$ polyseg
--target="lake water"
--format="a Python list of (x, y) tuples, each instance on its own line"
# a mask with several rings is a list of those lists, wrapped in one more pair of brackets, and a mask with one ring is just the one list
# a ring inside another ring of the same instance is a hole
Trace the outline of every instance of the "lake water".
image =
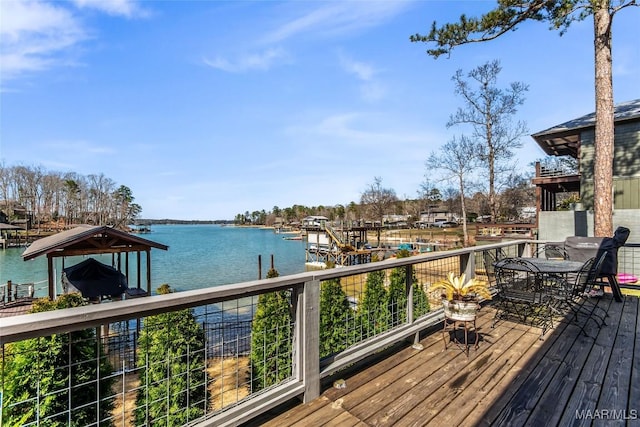
[[(303, 272), (305, 268), (305, 242), (297, 240), (285, 240), (281, 234), (276, 234), (272, 229), (264, 229), (210, 225), (153, 225), (151, 233), (140, 235), (140, 237), (169, 246), (168, 251), (151, 249), (152, 281), (152, 291), (163, 283), (167, 283), (176, 291), (196, 289), (257, 279), (258, 275), (258, 256), (262, 255), (262, 278), (266, 277), (266, 273), (270, 266), (271, 255), (274, 255), (274, 264), (281, 276)], [(21, 255), (25, 248), (11, 248), (0, 251), (0, 285), (10, 280), (14, 283), (36, 283), (36, 296), (46, 296), (47, 278), (47, 263), (44, 255), (31, 261), (23, 261)], [(135, 253), (130, 259), (130, 287), (135, 286)], [(59, 257), (55, 262), (57, 286), (60, 292), (60, 280), (62, 263)], [(67, 257), (65, 261), (65, 267), (73, 265), (85, 259), (80, 257)], [(111, 256), (97, 256), (91, 256), (111, 266)], [(142, 281), (146, 274), (145, 256), (143, 255)]]

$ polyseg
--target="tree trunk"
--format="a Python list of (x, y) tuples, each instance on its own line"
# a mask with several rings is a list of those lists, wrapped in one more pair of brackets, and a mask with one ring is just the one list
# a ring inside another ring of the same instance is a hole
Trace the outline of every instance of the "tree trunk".
[(492, 124), (493, 118), (490, 113), (490, 107), (488, 107), (485, 115), (486, 127), (486, 137), (488, 161), (489, 178), (489, 203), (491, 219), (492, 224), (497, 222), (496, 196), (495, 191), (495, 153)]
[(595, 63), (595, 112), (596, 116), (594, 158), (594, 235), (598, 237), (613, 236), (613, 168), (614, 146), (614, 109), (612, 76), (611, 33), (611, 25), (612, 17), (608, 11), (609, 0), (599, 0), (594, 6), (594, 41)]
[(470, 245), (467, 223), (466, 214), (465, 196), (464, 187), (464, 182), (461, 176), (459, 181), (460, 189), (460, 194), (461, 206), (463, 234), (463, 247), (469, 247)]

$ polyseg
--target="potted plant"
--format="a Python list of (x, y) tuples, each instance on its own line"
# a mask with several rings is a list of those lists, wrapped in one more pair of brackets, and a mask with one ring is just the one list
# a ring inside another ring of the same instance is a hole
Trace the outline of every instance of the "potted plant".
[(489, 289), (489, 282), (478, 280), (474, 278), (467, 280), (464, 273), (457, 278), (453, 273), (449, 273), (446, 279), (432, 284), (429, 288), (429, 291), (443, 290), (442, 301), (445, 316), (449, 319), (463, 321), (471, 321), (475, 319), (477, 310), (479, 308), (478, 299), (492, 299)]

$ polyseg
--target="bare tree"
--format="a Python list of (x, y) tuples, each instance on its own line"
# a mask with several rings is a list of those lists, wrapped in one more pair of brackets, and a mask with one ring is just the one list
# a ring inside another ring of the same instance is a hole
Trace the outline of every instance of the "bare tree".
[(457, 71), (453, 78), (455, 85), (455, 93), (463, 98), (465, 106), (459, 109), (450, 118), (447, 127), (463, 124), (471, 125), (472, 129), (472, 137), (477, 142), (481, 142), (479, 154), (487, 174), (488, 196), (492, 222), (496, 220), (498, 213), (497, 188), (505, 174), (513, 171), (513, 166), (508, 163), (514, 156), (514, 149), (521, 147), (520, 138), (528, 132), (525, 122), (512, 123), (512, 116), (516, 114), (517, 108), (524, 102), (523, 93), (528, 90), (528, 86), (520, 82), (514, 82), (506, 89), (501, 89), (496, 86), (498, 76), (501, 70), (499, 61), (490, 61), (470, 71), (466, 77), (470, 79), (473, 84), (466, 80), (462, 70)]
[(364, 206), (372, 220), (380, 220), (381, 225), (382, 223), (384, 215), (388, 213), (393, 208), (395, 203), (398, 199), (394, 190), (389, 188), (382, 188), (382, 178), (378, 177), (374, 177), (374, 182), (370, 184), (368, 188), (361, 195), (361, 205), (365, 205)]
[(97, 175), (93, 174), (88, 176), (89, 183), (88, 196), (88, 213), (93, 217), (91, 221), (95, 224), (107, 224), (110, 218), (114, 217), (113, 215), (115, 203), (114, 204), (111, 196), (115, 189), (115, 182), (102, 174)]
[(6, 215), (10, 216), (12, 212), (9, 212), (10, 200), (9, 200), (11, 192), (11, 185), (13, 181), (13, 172), (12, 168), (5, 166), (4, 162), (0, 162), (0, 197), (2, 198), (3, 204), (2, 208)]
[(43, 205), (42, 212), (44, 221), (57, 221), (59, 217), (61, 209), (61, 205), (63, 197), (63, 182), (61, 174), (58, 172), (48, 172), (43, 176), (42, 183), (42, 195)]
[(463, 135), (458, 139), (454, 138), (445, 144), (436, 152), (432, 152), (425, 164), (429, 171), (435, 169), (443, 172), (443, 180), (454, 181), (458, 188), (461, 208), (464, 246), (469, 246), (470, 242), (468, 232), (466, 206), (465, 202), (466, 190), (470, 184), (474, 172), (478, 166), (478, 154), (481, 149), (479, 145)]

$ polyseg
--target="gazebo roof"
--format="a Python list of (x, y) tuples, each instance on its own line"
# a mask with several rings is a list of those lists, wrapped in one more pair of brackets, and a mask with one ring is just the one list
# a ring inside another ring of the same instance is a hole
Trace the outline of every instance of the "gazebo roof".
[[(588, 114), (552, 127), (546, 130), (531, 135), (547, 155), (563, 156), (567, 154), (577, 159), (577, 153), (580, 140), (580, 133), (586, 129), (595, 128), (595, 112)], [(622, 103), (616, 105), (614, 109), (614, 121), (617, 123), (625, 121), (640, 120), (640, 98)]]
[(63, 256), (141, 251), (145, 251), (154, 248), (167, 250), (168, 246), (135, 236), (129, 233), (106, 226), (81, 225), (74, 228), (34, 241), (22, 254), (23, 260), (27, 261), (42, 255)]

